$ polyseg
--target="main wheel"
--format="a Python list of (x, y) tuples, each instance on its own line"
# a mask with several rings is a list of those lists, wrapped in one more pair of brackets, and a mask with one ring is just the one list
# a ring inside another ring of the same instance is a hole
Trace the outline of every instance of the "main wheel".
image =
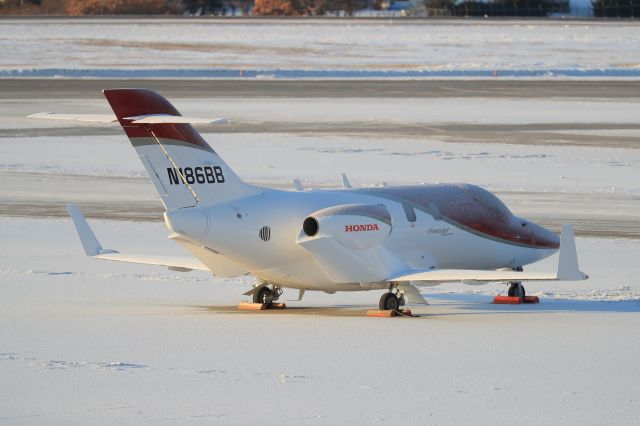
[(515, 297), (524, 298), (526, 294), (525, 289), (521, 282), (512, 282), (508, 290), (508, 296), (513, 297)]
[(268, 305), (272, 303), (273, 299), (273, 292), (268, 287), (264, 286), (259, 289), (253, 294), (253, 302), (256, 303), (266, 304)]
[(380, 310), (398, 310), (400, 306), (399, 298), (394, 294), (390, 292), (387, 292), (382, 295), (379, 302), (379, 306)]

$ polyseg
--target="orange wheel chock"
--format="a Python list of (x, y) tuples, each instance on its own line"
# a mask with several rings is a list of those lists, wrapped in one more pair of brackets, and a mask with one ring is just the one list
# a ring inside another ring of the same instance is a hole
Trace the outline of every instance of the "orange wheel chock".
[(388, 317), (405, 316), (412, 317), (413, 315), (409, 309), (404, 309), (399, 311), (395, 310), (367, 310), (367, 316), (374, 317)]
[(495, 296), (493, 302), (495, 304), (521, 304), (522, 302), (522, 298), (518, 297), (504, 296)]
[(538, 296), (526, 296), (523, 298), (507, 296), (495, 296), (493, 300), (493, 304), (519, 304), (523, 303), (528, 304), (535, 304), (540, 302)]
[(263, 310), (267, 309), (265, 304), (258, 303), (242, 302), (238, 305), (238, 309), (243, 310)]
[(285, 303), (279, 303), (263, 304), (259, 303), (241, 302), (238, 306), (238, 310), (256, 310), (279, 309), (285, 309), (286, 307)]

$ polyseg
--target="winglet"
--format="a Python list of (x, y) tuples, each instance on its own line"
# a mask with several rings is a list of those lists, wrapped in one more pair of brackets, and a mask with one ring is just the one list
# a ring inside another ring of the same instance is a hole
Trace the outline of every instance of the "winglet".
[(558, 266), (557, 275), (557, 280), (570, 281), (576, 281), (588, 279), (588, 276), (579, 270), (579, 266), (577, 256), (577, 252), (574, 234), (572, 226), (567, 224), (562, 225)]
[(95, 256), (100, 254), (113, 253), (117, 253), (117, 251), (108, 249), (103, 249), (97, 238), (76, 204), (71, 204), (66, 206), (69, 214), (72, 219), (77, 232), (87, 256)]

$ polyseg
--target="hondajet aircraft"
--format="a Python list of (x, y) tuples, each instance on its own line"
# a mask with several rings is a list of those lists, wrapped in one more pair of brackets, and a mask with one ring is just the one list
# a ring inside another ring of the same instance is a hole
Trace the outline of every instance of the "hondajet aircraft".
[[(279, 190), (251, 185), (241, 180), (190, 124), (197, 123), (225, 124), (225, 119), (212, 120), (184, 117), (160, 94), (144, 89), (116, 89), (103, 91), (115, 115), (97, 115), (38, 113), (31, 117), (88, 121), (119, 122), (141, 160), (165, 207), (164, 220), (170, 232), (169, 238), (184, 247), (196, 259), (127, 254), (102, 247), (77, 207), (68, 207), (87, 256), (97, 259), (165, 266), (177, 271), (206, 270), (217, 276), (230, 277), (251, 274), (257, 278), (255, 285), (244, 295), (252, 295), (254, 302), (269, 304), (280, 297), (283, 288), (299, 289), (299, 300), (307, 289), (325, 292), (387, 290), (380, 299), (380, 309), (397, 309), (405, 303), (426, 303), (416, 286), (432, 286), (447, 282), (478, 284), (493, 282), (509, 283), (509, 296), (524, 296), (523, 281), (583, 280), (588, 277), (579, 270), (573, 231), (569, 224), (562, 227), (561, 237), (530, 221), (516, 216), (495, 196), (486, 190), (472, 184), (426, 184), (413, 186), (351, 187), (329, 190), (305, 190), (297, 183), (298, 191)], [(556, 273), (532, 273), (522, 271), (524, 266), (552, 255), (560, 250)]]

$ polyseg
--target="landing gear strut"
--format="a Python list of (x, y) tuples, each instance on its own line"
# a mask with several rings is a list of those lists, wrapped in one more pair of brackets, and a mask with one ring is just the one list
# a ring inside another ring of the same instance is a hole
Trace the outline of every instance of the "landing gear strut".
[(275, 285), (270, 288), (266, 285), (261, 287), (253, 293), (253, 302), (268, 305), (279, 299), (279, 298), (282, 293), (282, 289)]
[(392, 284), (389, 288), (389, 291), (383, 294), (380, 299), (379, 304), (379, 310), (391, 310), (398, 311), (405, 303), (404, 296), (398, 289), (397, 285)]
[(510, 282), (510, 285), (508, 291), (508, 296), (511, 297), (518, 297), (522, 299), (526, 296), (525, 289), (521, 282)]

